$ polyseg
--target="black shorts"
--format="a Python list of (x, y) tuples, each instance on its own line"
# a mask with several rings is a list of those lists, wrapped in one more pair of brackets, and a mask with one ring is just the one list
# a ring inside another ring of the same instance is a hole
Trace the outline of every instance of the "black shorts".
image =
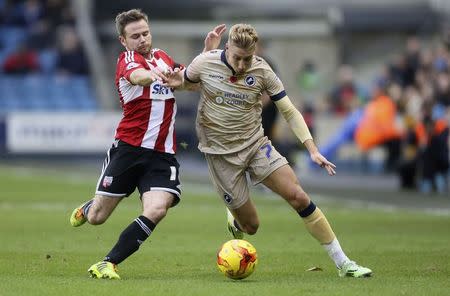
[(108, 196), (126, 197), (133, 193), (137, 186), (141, 195), (146, 192), (153, 190), (171, 192), (175, 198), (172, 207), (179, 202), (181, 193), (181, 185), (179, 179), (179, 164), (173, 154), (164, 153), (141, 147), (133, 146), (121, 141), (116, 141), (108, 151), (103, 165), (102, 172), (98, 181), (96, 194)]

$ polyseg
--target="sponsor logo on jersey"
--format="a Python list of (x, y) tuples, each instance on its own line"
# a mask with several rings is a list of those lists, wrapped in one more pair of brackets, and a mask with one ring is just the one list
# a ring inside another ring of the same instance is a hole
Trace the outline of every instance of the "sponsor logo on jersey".
[(110, 186), (111, 185), (113, 181), (113, 177), (111, 176), (104, 176), (102, 184), (102, 186), (106, 188)]
[(245, 98), (246, 100), (249, 96), (250, 95), (243, 94), (239, 94), (224, 92), (222, 96), (219, 96), (215, 97), (215, 102), (218, 104), (222, 104), (224, 103), (230, 105), (238, 105), (242, 106), (246, 105), (246, 103)]
[(256, 78), (252, 75), (247, 75), (244, 80), (246, 85), (249, 86), (254, 86), (256, 82)]
[(166, 95), (170, 93), (171, 93), (171, 89), (160, 84), (153, 84), (152, 87), (152, 94), (162, 95)]
[(208, 76), (211, 78), (223, 80), (225, 78), (223, 76), (216, 74), (209, 74)]
[(246, 102), (238, 99), (226, 99), (225, 102), (226, 104), (233, 105), (239, 105), (243, 106), (247, 103)]
[(134, 62), (130, 62), (128, 65), (127, 63), (126, 70), (129, 70), (135, 68), (139, 66), (139, 64)]
[(172, 88), (164, 86), (157, 82), (154, 82), (151, 86), (151, 99), (160, 100), (166, 100), (170, 99), (174, 97), (173, 90)]
[(223, 95), (224, 98), (231, 98), (244, 100), (249, 98), (249, 95), (245, 94), (234, 93), (224, 92)]

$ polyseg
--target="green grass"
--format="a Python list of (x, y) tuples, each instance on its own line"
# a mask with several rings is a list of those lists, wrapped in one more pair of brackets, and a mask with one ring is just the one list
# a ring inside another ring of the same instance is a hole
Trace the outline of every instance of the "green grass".
[[(450, 289), (450, 217), (436, 216), (414, 212), (349, 209), (334, 202), (320, 202), (321, 206), (334, 227), (342, 245), (350, 257), (374, 270), (374, 277), (366, 279), (339, 278), (333, 265), (320, 245), (309, 236), (297, 215), (283, 201), (253, 194), (262, 221), (258, 235), (246, 238), (258, 249), (259, 264), (252, 276), (242, 281), (232, 281), (220, 274), (215, 265), (215, 255), (219, 246), (229, 238), (225, 225), (225, 213), (222, 203), (211, 190), (199, 190), (198, 186), (186, 185), (181, 204), (170, 211), (141, 249), (118, 267), (122, 281), (103, 281), (89, 278), (86, 270), (92, 264), (100, 260), (112, 247), (121, 231), (140, 213), (140, 203), (135, 195), (124, 201), (104, 225), (96, 226), (85, 225), (79, 228), (71, 228), (67, 219), (73, 208), (90, 197), (96, 182), (96, 175), (79, 177), (62, 171), (39, 173), (0, 167), (0, 295), (227, 295), (446, 295)], [(322, 267), (323, 271), (311, 272), (305, 271), (312, 266)]]

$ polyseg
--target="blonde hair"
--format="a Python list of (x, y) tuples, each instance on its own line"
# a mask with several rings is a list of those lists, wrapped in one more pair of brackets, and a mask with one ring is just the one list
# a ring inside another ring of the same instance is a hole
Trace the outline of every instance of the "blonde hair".
[(138, 21), (143, 19), (144, 20), (148, 23), (148, 18), (147, 14), (146, 14), (139, 9), (130, 9), (132, 10), (125, 11), (118, 14), (115, 19), (116, 28), (119, 35), (125, 37), (125, 33), (124, 30), (126, 25), (133, 22)]
[(228, 43), (232, 44), (240, 48), (247, 50), (254, 50), (259, 39), (258, 35), (255, 29), (251, 25), (247, 24), (236, 24), (231, 27), (229, 32)]

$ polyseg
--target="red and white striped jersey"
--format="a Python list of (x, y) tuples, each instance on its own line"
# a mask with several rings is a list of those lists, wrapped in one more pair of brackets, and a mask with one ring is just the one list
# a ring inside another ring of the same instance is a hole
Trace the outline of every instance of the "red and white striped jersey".
[(176, 64), (170, 56), (160, 49), (152, 49), (152, 58), (148, 60), (138, 53), (133, 51), (122, 52), (119, 57), (117, 63), (115, 83), (118, 91), (123, 111), (123, 116), (117, 128), (115, 137), (131, 145), (153, 149), (160, 152), (175, 154), (176, 150), (175, 129), (174, 125), (177, 108), (175, 98), (173, 93), (173, 89), (162, 86), (159, 81), (155, 81), (149, 86), (133, 85), (130, 81), (130, 76), (133, 71), (140, 68), (149, 70), (155, 67), (164, 70), (169, 68), (173, 69)]

